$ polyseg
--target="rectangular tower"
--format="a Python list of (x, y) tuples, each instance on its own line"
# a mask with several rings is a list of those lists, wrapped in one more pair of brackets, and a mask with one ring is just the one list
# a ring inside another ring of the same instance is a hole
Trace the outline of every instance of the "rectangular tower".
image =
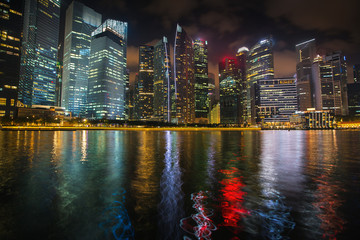
[(194, 53), (193, 44), (192, 40), (181, 26), (177, 25), (175, 42), (174, 47), (174, 69), (175, 91), (175, 96), (176, 122), (180, 124), (195, 123), (195, 92), (194, 88), (195, 84), (194, 71)]
[(21, 1), (9, 0), (0, 0), (0, 118), (4, 117), (13, 118), (16, 114), (16, 105), (18, 94), (19, 75), (20, 67), (20, 56), (22, 25)]
[(154, 68), (153, 70), (154, 46), (141, 45), (139, 48), (139, 71), (137, 85), (138, 102), (136, 107), (137, 111), (137, 118), (140, 120), (148, 120), (152, 118), (153, 112), (154, 83)]
[(171, 71), (170, 50), (167, 38), (163, 37), (154, 47), (154, 116), (156, 120), (170, 123), (173, 115), (171, 113), (173, 101), (174, 93), (174, 84), (171, 77)]
[(104, 119), (123, 120), (125, 116), (125, 89), (127, 73), (126, 72), (126, 62), (127, 30), (128, 26), (126, 22), (108, 19), (92, 33), (92, 37), (90, 55), (90, 66), (88, 84), (87, 117), (94, 119)]
[(73, 1), (69, 6), (66, 12), (64, 43), (63, 68), (62, 85), (62, 95), (61, 106), (66, 108), (74, 116), (85, 115), (88, 80), (89, 63), (90, 53), (91, 33), (101, 24), (102, 16), (98, 13), (83, 4), (76, 1)]
[(208, 72), (208, 58), (207, 41), (201, 40), (194, 40), (194, 61), (195, 83), (195, 88), (194, 86), (195, 94), (195, 117), (197, 123), (208, 123), (209, 104), (208, 87), (209, 83)]
[(313, 97), (313, 92), (315, 87), (314, 85), (314, 81), (312, 73), (312, 66), (314, 59), (316, 56), (316, 47), (315, 38), (307, 41), (300, 43), (296, 45), (297, 62), (296, 66), (297, 82), (298, 106), (300, 111), (305, 111), (309, 108), (315, 108), (316, 103)]
[(57, 69), (56, 65), (57, 61), (60, 9), (60, 0), (25, 0), (23, 34), (20, 71), (19, 94), (19, 100), (24, 104), (28, 106), (37, 105), (41, 105), (54, 106), (56, 101), (55, 96), (55, 88), (57, 76)]

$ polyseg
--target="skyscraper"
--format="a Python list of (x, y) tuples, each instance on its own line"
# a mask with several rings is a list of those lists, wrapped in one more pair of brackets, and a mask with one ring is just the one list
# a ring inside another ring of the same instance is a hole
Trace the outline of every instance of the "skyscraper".
[(21, 35), (22, 17), (21, 2), (13, 0), (0, 0), (0, 117), (14, 117), (16, 113), (16, 105), (19, 80), (20, 60)]
[(313, 39), (297, 44), (296, 47), (297, 60), (296, 69), (297, 79), (296, 86), (297, 84), (298, 103), (298, 107), (300, 111), (305, 111), (309, 108), (314, 108), (316, 103), (313, 95), (314, 87), (314, 82), (312, 74), (312, 64), (316, 55), (316, 46), (315, 39)]
[(88, 82), (88, 91), (87, 112), (88, 118), (99, 119), (114, 119), (119, 120), (124, 119), (125, 103), (126, 68), (127, 30), (128, 26), (126, 22), (108, 19), (92, 33), (92, 37), (90, 55), (90, 66)]
[(353, 66), (354, 82), (357, 83), (355, 82), (360, 82), (360, 64), (356, 64)]
[(65, 26), (65, 30), (63, 64), (62, 95), (61, 106), (66, 108), (66, 110), (72, 112), (73, 116), (85, 115), (87, 91), (90, 53), (91, 34), (101, 23), (101, 15), (83, 4), (76, 1), (73, 1), (69, 6), (66, 12)]
[(139, 48), (139, 71), (137, 85), (138, 102), (137, 110), (137, 115), (138, 119), (143, 120), (148, 120), (152, 117), (153, 113), (153, 108), (154, 86), (154, 68), (153, 70), (154, 46), (141, 45)]
[(171, 78), (171, 71), (170, 50), (167, 38), (163, 37), (154, 47), (154, 116), (158, 121), (171, 122), (172, 114), (172, 107), (174, 96), (174, 84)]
[(207, 41), (199, 40), (194, 40), (194, 61), (195, 83), (195, 88), (194, 86), (195, 94), (195, 117), (196, 122), (203, 123), (208, 123), (209, 102), (208, 89), (209, 82), (208, 73), (208, 60), (207, 45)]
[(348, 100), (349, 116), (354, 117), (360, 117), (360, 82), (355, 82), (357, 83), (348, 84), (347, 86), (348, 92), (347, 90), (348, 96)]
[(249, 50), (249, 49), (245, 47), (240, 47), (242, 48), (239, 48), (236, 55), (237, 63), (239, 71), (240, 76), (241, 100), (240, 115), (240, 120), (239, 118), (240, 124), (248, 123), (247, 122), (247, 84), (246, 80), (247, 74), (246, 76), (247, 68), (247, 58)]
[(24, 16), (23, 35), (20, 72), (19, 93), (19, 100), (24, 104), (28, 106), (37, 105), (46, 105), (51, 106), (55, 105), (55, 89), (57, 74), (56, 67), (57, 59), (60, 11), (60, 0), (25, 0)]
[(259, 99), (258, 80), (263, 79), (270, 79), (274, 78), (274, 73), (273, 50), (273, 41), (271, 36), (260, 41), (251, 48), (248, 53), (247, 82), (247, 112), (248, 122), (254, 124), (260, 121), (257, 115), (258, 111)]
[(347, 85), (347, 81), (346, 58), (339, 52), (332, 52), (334, 53), (329, 53), (323, 56), (316, 57), (312, 66), (312, 72), (313, 84), (312, 93), (315, 104), (314, 107), (318, 110), (332, 110), (335, 115), (348, 115)]
[(190, 123), (194, 123), (195, 119), (195, 98), (194, 87), (195, 83), (194, 72), (194, 55), (193, 44), (192, 40), (181, 26), (177, 25), (175, 42), (174, 47), (174, 68), (175, 90), (175, 101), (176, 117), (175, 122), (185, 124)]
[(236, 58), (226, 58), (219, 63), (220, 99), (220, 120), (222, 124), (239, 125), (240, 123), (242, 103), (241, 93), (240, 72)]

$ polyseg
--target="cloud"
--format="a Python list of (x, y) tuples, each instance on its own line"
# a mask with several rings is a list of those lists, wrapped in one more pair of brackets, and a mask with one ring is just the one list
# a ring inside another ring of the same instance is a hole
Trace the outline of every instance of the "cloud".
[(172, 23), (177, 21), (183, 16), (185, 16), (195, 9), (198, 5), (198, 1), (194, 0), (154, 0), (147, 6), (143, 9), (145, 12), (162, 17), (162, 23), (165, 28), (168, 29), (171, 27)]
[(278, 78), (285, 77), (293, 77), (296, 72), (296, 55), (295, 51), (286, 50), (284, 51), (274, 51), (274, 63), (275, 77), (280, 77)]
[(204, 14), (200, 16), (200, 20), (199, 20), (202, 25), (205, 26), (209, 27), (215, 30), (222, 35), (225, 33), (232, 33), (236, 31), (239, 27), (240, 23), (240, 18), (229, 13), (224, 12), (222, 13), (214, 11), (212, 11)]
[(131, 70), (137, 70), (139, 62), (139, 48), (134, 46), (128, 46), (127, 49), (127, 67)]
[[(241, 47), (246, 46), (247, 42), (249, 41), (249, 37), (247, 36), (246, 36), (239, 38), (239, 39), (232, 42), (228, 45), (228, 48), (233, 51), (235, 52), (236, 51)], [(248, 48), (250, 47), (248, 46), (247, 46)]]
[(331, 34), (338, 33), (345, 31), (349, 33), (354, 41), (359, 42), (360, 40), (360, 30), (357, 23), (360, 23), (360, 16), (359, 12), (360, 6), (360, 1), (318, 0), (306, 0), (298, 1), (278, 0), (266, 1), (266, 12), (268, 16), (276, 19), (285, 18), (295, 25), (306, 30), (317, 30), (326, 31)]

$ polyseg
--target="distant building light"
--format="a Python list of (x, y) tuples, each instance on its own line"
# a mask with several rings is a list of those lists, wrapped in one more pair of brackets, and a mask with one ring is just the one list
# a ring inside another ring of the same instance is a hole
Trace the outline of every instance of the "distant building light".
[(246, 47), (242, 47), (238, 49), (237, 53), (244, 52), (244, 51), (248, 51), (250, 50)]

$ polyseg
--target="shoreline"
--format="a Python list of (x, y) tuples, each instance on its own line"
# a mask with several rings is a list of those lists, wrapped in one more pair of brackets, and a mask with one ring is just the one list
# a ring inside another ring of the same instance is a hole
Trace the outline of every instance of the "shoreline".
[(152, 127), (154, 128), (146, 127), (43, 127), (45, 126), (37, 127), (14, 126), (1, 126), (0, 130), (5, 131), (66, 131), (89, 130), (105, 130), (128, 131), (258, 131), (262, 128), (222, 128), (218, 127), (214, 128), (204, 127)]

